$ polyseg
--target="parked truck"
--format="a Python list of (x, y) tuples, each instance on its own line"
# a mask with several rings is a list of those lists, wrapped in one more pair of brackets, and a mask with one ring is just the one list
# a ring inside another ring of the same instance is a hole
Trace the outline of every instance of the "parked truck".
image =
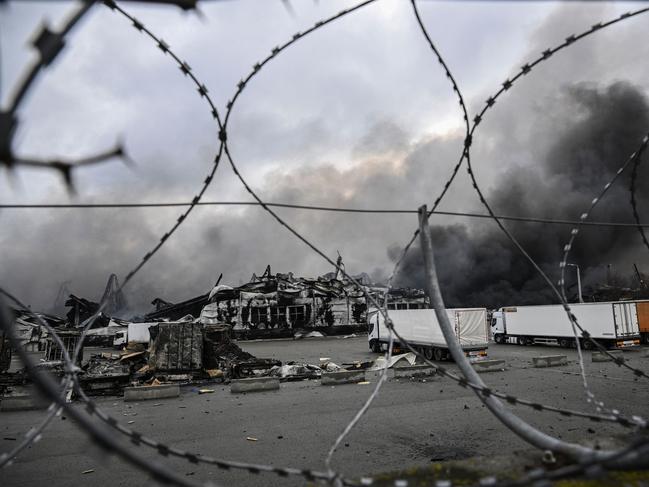
[[(536, 306), (511, 306), (501, 308), (493, 313), (491, 322), (493, 338), (496, 343), (513, 343), (521, 345), (544, 344), (552, 344), (568, 348), (576, 346), (573, 328), (565, 310), (562, 305), (540, 305)], [(636, 302), (622, 302), (580, 303), (570, 304), (571, 310), (581, 327), (589, 332), (591, 337), (608, 348), (621, 348), (639, 345), (640, 341), (639, 318)], [(583, 349), (593, 349), (592, 342), (579, 338)], [(580, 338), (582, 333), (577, 330)]]
[[(427, 359), (439, 361), (449, 359), (450, 354), (435, 313), (434, 309), (411, 309), (409, 310), (389, 310), (389, 316), (397, 333), (422, 353)], [(454, 328), (455, 334), (466, 356), (472, 359), (487, 357), (488, 335), (487, 312), (485, 308), (446, 309), (450, 321)], [(370, 316), (368, 337), (370, 350), (378, 354), (389, 342), (389, 331), (385, 324), (383, 313), (375, 312)], [(400, 346), (399, 340), (395, 337), (394, 344)]]

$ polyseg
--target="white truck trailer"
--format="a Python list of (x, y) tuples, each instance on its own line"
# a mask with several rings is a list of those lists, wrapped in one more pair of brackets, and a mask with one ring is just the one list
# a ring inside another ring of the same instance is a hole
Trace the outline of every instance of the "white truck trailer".
[[(563, 347), (576, 347), (572, 325), (562, 305), (540, 305), (538, 306), (513, 306), (501, 308), (492, 315), (492, 332), (495, 343), (513, 343), (521, 345), (544, 344), (554, 344)], [(581, 327), (589, 332), (591, 336), (603, 345), (610, 348), (620, 348), (639, 345), (640, 337), (636, 302), (603, 302), (601, 303), (580, 303), (570, 304), (571, 310)], [(580, 338), (580, 343), (585, 350), (593, 347), (591, 342)], [(577, 330), (579, 337), (582, 333)]]
[[(433, 309), (413, 309), (409, 310), (389, 310), (389, 316), (396, 331), (427, 358), (431, 360), (441, 361), (450, 358), (447, 345)], [(466, 308), (462, 309), (450, 309), (446, 310), (460, 344), (465, 353), (470, 358), (475, 359), (486, 357), (488, 345), (488, 335), (487, 312), (486, 308)], [(370, 350), (378, 354), (389, 342), (389, 332), (382, 313), (376, 311), (370, 316), (368, 338)], [(399, 340), (395, 337), (394, 341), (395, 345), (400, 346)]]

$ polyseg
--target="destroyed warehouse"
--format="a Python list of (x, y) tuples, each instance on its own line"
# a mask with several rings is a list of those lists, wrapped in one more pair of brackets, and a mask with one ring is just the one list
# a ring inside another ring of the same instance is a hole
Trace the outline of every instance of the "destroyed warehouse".
[[(296, 277), (291, 273), (272, 273), (269, 265), (261, 276), (253, 275), (249, 282), (236, 287), (217, 284), (210, 293), (176, 304), (161, 304), (166, 302), (158, 298), (153, 303), (158, 308), (144, 317), (145, 322), (179, 319), (190, 314), (205, 324), (230, 325), (236, 338), (256, 338), (272, 336), (292, 336), (296, 330), (316, 330), (328, 334), (342, 334), (366, 331), (368, 310), (371, 306), (364, 293), (369, 293), (381, 304), (385, 299), (387, 288), (374, 285), (365, 273), (354, 277), (361, 287), (344, 277), (340, 271), (329, 273), (317, 278)], [(423, 290), (409, 289), (395, 289), (389, 291), (388, 307), (392, 309), (414, 309), (427, 307), (427, 299)]]

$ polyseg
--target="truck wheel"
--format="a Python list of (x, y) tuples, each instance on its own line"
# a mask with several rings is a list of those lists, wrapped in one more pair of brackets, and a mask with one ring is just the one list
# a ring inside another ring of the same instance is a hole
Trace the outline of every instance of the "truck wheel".
[(585, 350), (592, 350), (594, 347), (593, 343), (591, 341), (584, 339), (582, 342), (582, 348)]
[(570, 342), (569, 340), (565, 338), (561, 338), (560, 340), (559, 338), (559, 346), (563, 348), (569, 348), (570, 346)]
[(424, 357), (428, 360), (432, 360), (434, 356), (434, 352), (432, 348), (430, 347), (425, 347), (423, 353)]
[(503, 344), (505, 340), (502, 334), (496, 334), (494, 337), (494, 341), (498, 344)]
[(382, 348), (381, 343), (377, 340), (370, 340), (369, 347), (370, 345), (370, 350), (375, 353), (380, 353)]
[(434, 348), (433, 351), (433, 357), (435, 361), (442, 361), (444, 357), (444, 353), (442, 349), (438, 348)]

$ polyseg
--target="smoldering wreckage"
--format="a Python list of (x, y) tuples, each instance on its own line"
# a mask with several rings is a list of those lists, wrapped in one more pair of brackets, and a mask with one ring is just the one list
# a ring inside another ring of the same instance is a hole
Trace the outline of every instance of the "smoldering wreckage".
[[(428, 299), (422, 290), (406, 288), (389, 290), (373, 284), (367, 275), (354, 276), (362, 290), (337, 271), (315, 278), (296, 277), (292, 274), (272, 273), (269, 265), (261, 276), (253, 275), (249, 282), (237, 287), (220, 284), (222, 275), (209, 293), (178, 303), (171, 303), (159, 298), (153, 300), (154, 311), (127, 321), (114, 316), (127, 306), (116, 276), (110, 276), (103, 296), (98, 303), (70, 294), (64, 304), (69, 308), (65, 318), (16, 308), (14, 332), (19, 338), (21, 347), (39, 361), (39, 367), (62, 377), (64, 373), (63, 352), (50, 335), (43, 321), (56, 331), (71, 357), (84, 329), (90, 324), (77, 359), (80, 385), (88, 395), (120, 395), (125, 387), (170, 383), (199, 384), (209, 382), (228, 382), (233, 379), (268, 376), (286, 380), (318, 379), (323, 372), (372, 367), (372, 363), (336, 364), (323, 357), (318, 364), (286, 363), (274, 359), (258, 358), (242, 350), (233, 340), (288, 337), (296, 339), (334, 335), (350, 336), (367, 330), (369, 306), (363, 291), (369, 293), (380, 302), (387, 300), (390, 309), (419, 309), (428, 307)], [(0, 342), (0, 386), (3, 397), (13, 394), (30, 383), (28, 375), (12, 358), (12, 350), (7, 337)], [(105, 347), (97, 353), (84, 353), (84, 347)], [(413, 361), (414, 356), (403, 359)]]

